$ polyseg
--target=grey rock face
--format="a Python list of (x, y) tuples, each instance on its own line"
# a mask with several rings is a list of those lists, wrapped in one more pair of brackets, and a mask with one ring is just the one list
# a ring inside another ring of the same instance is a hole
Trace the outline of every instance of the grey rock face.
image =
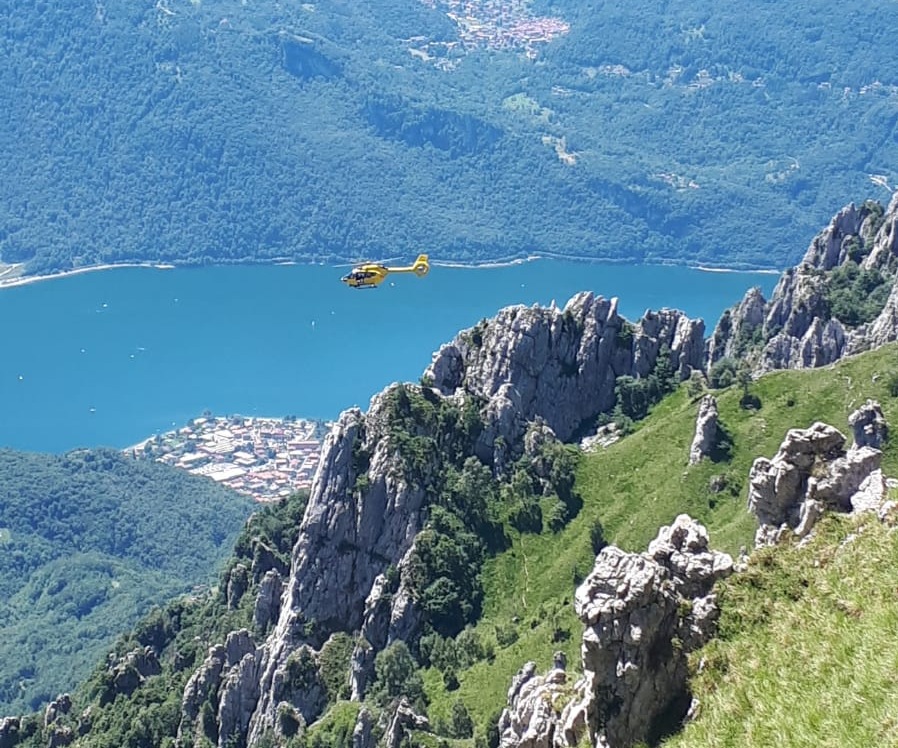
[[(645, 554), (627, 554), (615, 548), (603, 550), (597, 558), (594, 570), (575, 593), (575, 609), (587, 628), (583, 642), (583, 669), (590, 683), (587, 724), (598, 745), (627, 746), (650, 735), (653, 723), (671, 710), (684, 714), (688, 707), (686, 654), (706, 642), (715, 630), (717, 607), (711, 590), (715, 581), (732, 573), (732, 559), (726, 554), (709, 551), (706, 529), (683, 514), (670, 526), (662, 529)], [(576, 704), (567, 708), (576, 712)]]
[(426, 717), (417, 714), (405, 698), (401, 698), (397, 705), (384, 737), (384, 748), (399, 748), (406, 732), (410, 730), (429, 730), (429, 722)]
[(540, 483), (544, 494), (551, 493), (551, 481), (552, 461), (547, 457), (545, 452), (546, 448), (560, 443), (551, 429), (542, 419), (538, 419), (528, 426), (524, 439), (524, 445), (523, 454), (528, 460), (530, 467)]
[(888, 427), (880, 405), (877, 401), (868, 399), (865, 404), (850, 414), (849, 419), (849, 424), (852, 428), (854, 436), (854, 442), (857, 447), (866, 446), (881, 450), (888, 439)]
[(18, 744), (20, 737), (20, 717), (4, 717), (0, 719), (0, 748), (13, 748)]
[(707, 344), (707, 358), (709, 366), (725, 357), (734, 358), (738, 357), (737, 341), (750, 338), (756, 330), (762, 327), (765, 319), (767, 305), (760, 288), (756, 287), (748, 290), (740, 303), (733, 309), (724, 312)]
[(246, 734), (247, 727), (258, 698), (259, 688), (257, 649), (248, 631), (241, 630), (229, 633), (225, 646), (225, 663), (221, 673), (217, 719), (219, 728), (219, 748), (225, 748), (234, 737)]
[(809, 265), (825, 270), (830, 270), (845, 263), (848, 259), (849, 249), (848, 242), (851, 238), (860, 236), (862, 224), (868, 215), (868, 211), (860, 210), (852, 203), (842, 209), (832, 220), (829, 226), (813, 239), (804, 256), (802, 264)]
[(484, 407), (482, 413), (484, 427), (475, 449), (480, 459), (493, 465), (497, 473), (503, 473), (516, 456), (516, 446), (520, 444), (527, 426), (522, 410), (521, 398), (517, 389), (509, 383), (503, 383), (497, 390)]
[(236, 609), (243, 595), (249, 587), (249, 570), (244, 564), (238, 564), (229, 572), (226, 588), (226, 596), (227, 604), (229, 609)]
[(898, 190), (893, 195), (883, 217), (882, 223), (874, 229), (873, 216), (868, 216), (865, 220), (861, 233), (868, 245), (872, 244), (872, 249), (869, 255), (863, 261), (862, 266), (866, 269), (876, 269), (885, 273), (894, 272), (898, 263)]
[(875, 470), (864, 479), (858, 490), (850, 499), (851, 511), (857, 513), (869, 511), (879, 512), (887, 502), (890, 488), (889, 482), (881, 470)]
[(790, 429), (773, 460), (757, 458), (749, 474), (749, 508), (757, 517), (760, 525), (756, 535), (756, 546), (776, 543), (790, 528), (800, 537), (807, 536), (824, 510), (850, 511), (853, 497), (870, 474), (879, 469), (882, 453), (867, 446), (844, 451), (845, 436), (832, 426), (818, 422), (807, 429)]
[(53, 729), (49, 737), (48, 744), (48, 748), (61, 748), (69, 745), (74, 741), (77, 736), (71, 727), (67, 726), (61, 726)]
[[(516, 676), (509, 692), (509, 705), (499, 721), (503, 748), (525, 746), (529, 748), (570, 747), (579, 744), (586, 732), (591, 745), (624, 748), (650, 736), (656, 721), (673, 713), (685, 714), (688, 707), (686, 654), (705, 643), (714, 633), (718, 612), (712, 588), (715, 581), (732, 573), (733, 561), (728, 555), (709, 550), (706, 529), (683, 514), (670, 526), (662, 529), (645, 554), (626, 553), (613, 546), (606, 547), (596, 558), (594, 569), (575, 592), (575, 609), (586, 627), (581, 651), (583, 675), (570, 693), (563, 670), (555, 669), (545, 676), (537, 676), (531, 662)], [(553, 706), (566, 703), (560, 713)]]
[(847, 355), (876, 347), (898, 339), (898, 287), (893, 287), (889, 302), (877, 318), (868, 325), (852, 328), (831, 316), (826, 294), (823, 274), (860, 257), (863, 270), (876, 270), (894, 280), (898, 268), (898, 192), (883, 214), (868, 203), (858, 207), (851, 204), (838, 213), (827, 228), (812, 241), (801, 263), (782, 275), (768, 303), (757, 288), (749, 291), (740, 304), (724, 313), (709, 340), (707, 362), (709, 367), (724, 357), (737, 358), (747, 357), (756, 373), (785, 368), (813, 368), (827, 365)]
[(374, 671), (374, 660), (377, 654), (394, 641), (409, 639), (418, 627), (420, 617), (414, 605), (411, 593), (404, 578), (404, 574), (414, 549), (414, 544), (403, 558), (398, 567), (398, 589), (389, 589), (389, 581), (383, 573), (376, 578), (365, 604), (365, 613), (359, 640), (351, 656), (350, 677), (351, 699), (361, 701)]
[(784, 274), (774, 292), (765, 318), (763, 337), (767, 342), (760, 354), (755, 369), (761, 372), (785, 368), (812, 368), (826, 365), (842, 357), (846, 352), (846, 331), (842, 322), (829, 317), (823, 278), (816, 273), (816, 267), (809, 265), (803, 265)]
[(234, 733), (239, 733), (241, 723), (248, 718), (249, 704), (256, 703), (258, 678), (255, 672), (257, 650), (249, 632), (243, 629), (228, 634), (225, 644), (212, 647), (203, 663), (188, 680), (182, 699), (181, 714), (177, 737), (179, 745), (190, 736), (191, 743), (200, 741), (205, 732), (200, 708), (209, 700), (216, 709), (216, 718), (218, 729), (217, 745), (224, 746)]
[(373, 733), (374, 723), (374, 719), (371, 713), (366, 707), (362, 707), (359, 712), (353, 732), (352, 739), (352, 748), (374, 748), (375, 744)]
[(871, 322), (861, 340), (853, 344), (855, 349), (862, 350), (867, 348), (873, 349), (898, 340), (898, 284), (892, 288), (884, 308), (875, 320)]
[[(297, 612), (306, 621), (314, 621), (323, 628), (356, 630), (361, 626), (365, 601), (376, 577), (390, 563), (397, 563), (407, 552), (420, 528), (419, 514), (424, 498), (424, 486), (408, 484), (388, 433), (385, 412), (389, 390), (375, 397), (366, 420), (356, 410), (344, 414), (325, 442), (319, 467), (294, 551), (292, 571), (280, 624), (295, 624)], [(356, 478), (365, 471), (369, 482), (364, 492), (355, 488)], [(369, 455), (367, 472), (356, 464), (361, 453)]]
[(381, 573), (375, 580), (365, 604), (365, 614), (359, 643), (355, 646), (351, 659), (351, 674), (350, 679), (351, 699), (362, 700), (370, 677), (373, 673), (374, 659), (377, 653), (386, 646), (391, 612), (391, 597), (386, 576)]
[(260, 632), (265, 632), (271, 623), (277, 619), (279, 612), (281, 595), (283, 587), (283, 583), (280, 573), (274, 569), (269, 569), (261, 579), (254, 608), (253, 623), (256, 630)]
[(49, 703), (45, 710), (44, 721), (45, 728), (57, 721), (60, 717), (68, 714), (71, 710), (72, 704), (70, 695), (66, 693), (61, 695), (55, 700)]
[(716, 400), (712, 395), (706, 395), (701, 399), (696, 423), (695, 434), (690, 448), (689, 465), (697, 464), (702, 458), (710, 455), (718, 439), (718, 427), (719, 417)]
[(672, 368), (684, 379), (693, 368), (701, 369), (704, 353), (704, 322), (689, 319), (677, 311), (648, 312), (633, 326), (618, 315), (616, 298), (609, 300), (582, 292), (571, 299), (564, 309), (516, 306), (504, 309), (492, 320), (459, 334), (451, 343), (440, 348), (425, 375), (444, 396), (462, 391), (486, 401), (485, 418), (488, 434), (484, 441), (489, 444), (499, 435), (510, 448), (520, 444), (527, 423), (541, 417), (561, 441), (568, 441), (584, 423), (614, 406), (614, 381), (619, 375), (646, 377), (653, 369), (662, 348), (669, 348)]
[(192, 674), (185, 687), (181, 707), (181, 716), (177, 736), (178, 745), (188, 736), (192, 738), (191, 742), (202, 736), (203, 726), (198, 720), (201, 706), (210, 696), (219, 683), (222, 669), (225, 663), (225, 650), (223, 646), (219, 645), (211, 648), (207, 657), (201, 666)]
[(280, 560), (274, 550), (262, 542), (257, 542), (254, 547), (254, 554), (251, 568), (253, 580), (258, 583), (261, 578), (271, 570), (275, 570), (283, 577), (287, 575), (289, 571), (289, 567)]
[[(259, 699), (249, 724), (249, 742), (257, 740), (268, 730), (277, 730), (277, 710), (282, 703), (299, 711), (307, 722), (312, 722), (327, 698), (315, 677), (299, 687), (287, 672), (300, 648), (318, 649), (333, 631), (358, 631), (366, 625), (378, 644), (385, 629), (387, 640), (412, 624), (414, 613), (409, 596), (400, 590), (387, 605), (377, 593), (377, 581), (389, 565), (398, 566), (409, 552), (422, 524), (421, 512), (432, 466), (423, 466), (424, 474), (409, 483), (389, 432), (388, 410), (393, 388), (375, 396), (366, 417), (357, 408), (343, 413), (324, 442), (319, 466), (292, 556), (291, 573), (282, 596), (278, 622), (260, 651)], [(355, 690), (363, 693), (365, 676), (378, 649), (354, 654)]]
[(560, 727), (558, 716), (553, 705), (567, 699), (566, 687), (568, 682), (564, 668), (554, 668), (543, 676), (537, 675), (535, 663), (529, 661), (513, 679), (508, 695), (508, 707), (503, 711), (498, 724), (500, 735), (500, 748), (551, 748), (556, 742), (555, 733)]
[(156, 654), (150, 646), (142, 648), (137, 648), (129, 652), (111, 664), (109, 669), (112, 677), (113, 694), (131, 695), (148, 677), (161, 673), (161, 667)]

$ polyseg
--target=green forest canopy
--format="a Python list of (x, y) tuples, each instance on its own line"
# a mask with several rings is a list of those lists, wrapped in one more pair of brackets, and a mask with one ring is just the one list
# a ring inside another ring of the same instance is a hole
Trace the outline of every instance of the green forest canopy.
[[(0, 257), (37, 273), (102, 262), (151, 261), (206, 263), (411, 256), (426, 248), (434, 258), (475, 262), (536, 254), (745, 267), (782, 267), (794, 263), (814, 233), (846, 200), (887, 195), (870, 177), (890, 186), (898, 174), (889, 168), (898, 138), (898, 60), (892, 52), (894, 16), (889, 5), (845, 6), (836, 2), (773, 4), (757, 0), (728, 6), (675, 0), (660, 15), (654, 2), (506, 2), (504, 28), (551, 27), (550, 40), (477, 41), (447, 15), (455, 1), (388, 0), (375, 5), (339, 3), (143, 2), (108, 1), (102, 4), (20, 4), (0, 30), (6, 56), (0, 83), (11, 95), (0, 125), (0, 163), (7, 177), (0, 188)], [(485, 3), (474, 2), (478, 19), (490, 34), (498, 28)]]
[(248, 499), (211, 481), (159, 463), (136, 461), (111, 450), (81, 450), (61, 455), (27, 453), (0, 449), (0, 626), (5, 634), (0, 641), (0, 715), (33, 709), (84, 679), (113, 641), (155, 603), (213, 581), (253, 506)]

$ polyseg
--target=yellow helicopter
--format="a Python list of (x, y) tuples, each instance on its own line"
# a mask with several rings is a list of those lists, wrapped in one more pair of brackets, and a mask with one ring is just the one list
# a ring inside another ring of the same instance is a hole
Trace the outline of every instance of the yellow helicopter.
[(386, 279), (387, 275), (394, 273), (413, 273), (419, 277), (427, 275), (429, 271), (429, 262), (428, 255), (421, 253), (412, 265), (408, 266), (391, 267), (381, 264), (369, 263), (358, 265), (348, 274), (340, 279), (351, 288), (375, 288)]

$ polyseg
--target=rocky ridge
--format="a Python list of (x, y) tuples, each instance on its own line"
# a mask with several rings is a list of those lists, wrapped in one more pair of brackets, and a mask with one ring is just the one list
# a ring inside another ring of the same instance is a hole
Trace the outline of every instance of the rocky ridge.
[(496, 456), (496, 441), (500, 436), (502, 445), (520, 445), (527, 423), (541, 417), (561, 441), (569, 441), (600, 414), (611, 410), (615, 403), (615, 381), (620, 376), (647, 377), (654, 369), (663, 350), (669, 352), (671, 368), (682, 381), (695, 369), (703, 368), (704, 323), (673, 310), (649, 311), (633, 325), (619, 315), (617, 299), (606, 299), (585, 291), (574, 296), (564, 307), (514, 306), (502, 309), (494, 319), (460, 333), (453, 341), (439, 348), (424, 376), (444, 396), (464, 394), (485, 402), (485, 430), (479, 447), (481, 455), (492, 462)]
[[(318, 672), (318, 655), (334, 632), (363, 630), (373, 644), (382, 647), (394, 638), (407, 636), (415, 618), (410, 596), (401, 590), (384, 601), (386, 568), (392, 563), (400, 567), (423, 524), (422, 510), (433, 464), (419, 465), (421, 473), (411, 479), (390, 432), (391, 389), (374, 397), (367, 416), (357, 409), (344, 412), (326, 438), (318, 470), (293, 551), (290, 573), (284, 581), (274, 570), (264, 571), (255, 607), (255, 619), (261, 623), (272, 622), (274, 626), (262, 642), (256, 643), (249, 631), (232, 633), (224, 646), (213, 647), (205, 663), (196, 671), (185, 690), (179, 734), (196, 734), (198, 707), (212, 695), (217, 697), (217, 744), (222, 746), (235, 739), (255, 743), (268, 733), (289, 734), (318, 717), (328, 700)], [(371, 659), (366, 652), (355, 653), (356, 679), (362, 685)]]
[[(275, 569), (255, 569), (254, 578), (262, 581), (255, 605), (256, 621), (273, 627), (259, 643), (247, 631), (213, 650), (185, 689), (180, 734), (196, 734), (199, 705), (212, 695), (216, 702), (217, 743), (220, 747), (237, 738), (253, 744), (269, 734), (284, 735), (315, 719), (327, 703), (318, 672), (318, 656), (329, 637), (343, 630), (361, 635), (351, 658), (350, 690), (353, 698), (363, 698), (377, 653), (396, 640), (415, 640), (421, 618), (406, 574), (418, 533), (425, 527), (431, 485), (439, 474), (442, 452), (428, 452), (411, 467), (395, 429), (395, 401), (403, 387), (395, 386), (374, 397), (367, 414), (355, 409), (343, 413), (326, 438), (286, 579)], [(674, 311), (649, 312), (635, 325), (618, 316), (616, 301), (581, 292), (563, 308), (509, 307), (437, 351), (415, 394), (436, 403), (476, 404), (480, 426), (465, 448), (500, 475), (512, 460), (527, 454), (538, 481), (546, 482), (549, 470), (537, 457), (544, 444), (572, 438), (587, 420), (614, 405), (614, 385), (618, 376), (646, 377), (668, 351), (671, 368), (683, 379), (702, 364), (704, 324)], [(444, 439), (433, 424), (407, 424), (414, 438)], [(246, 585), (235, 569), (235, 605)]]
[[(748, 359), (755, 373), (788, 368), (798, 369), (825, 366), (844, 356), (870, 349), (898, 339), (898, 285), (895, 281), (898, 270), (898, 196), (897, 192), (886, 209), (871, 200), (858, 207), (850, 203), (835, 216), (828, 227), (814, 238), (799, 265), (786, 271), (781, 277), (769, 301), (764, 299), (760, 289), (750, 289), (740, 303), (723, 314), (707, 343), (707, 364), (709, 368), (723, 358)], [(885, 307), (867, 324), (853, 324), (834, 316), (828, 296), (828, 273), (836, 269), (843, 269), (853, 263), (862, 271), (876, 271), (892, 285)]]
[[(360, 635), (351, 658), (350, 690), (355, 700), (364, 697), (376, 654), (394, 641), (415, 639), (421, 616), (406, 573), (420, 532), (426, 527), (433, 485), (447, 449), (426, 449), (411, 460), (405, 438), (441, 441), (442, 426), (407, 419), (403, 437), (395, 432), (396, 400), (409, 390), (430, 402), (475, 405), (479, 427), (463, 437), (463, 456), (475, 455), (499, 475), (520, 454), (533, 460), (538, 475), (548, 474), (538, 463), (541, 444), (576, 436), (585, 423), (614, 405), (614, 384), (620, 376), (647, 377), (665, 354), (680, 380), (704, 364), (703, 323), (673, 311), (649, 312), (635, 325), (618, 316), (616, 302), (583, 292), (563, 308), (511, 307), (459, 336), (436, 353), (419, 386), (394, 386), (374, 397), (367, 414), (357, 409), (344, 412), (328, 436), (288, 569), (262, 548), (250, 565), (233, 567), (224, 594), (231, 609), (253, 590), (254, 630), (234, 631), (211, 649), (184, 689), (178, 740), (211, 736), (218, 746), (261, 743), (268, 736), (286, 737), (318, 718), (328, 701), (320, 671), (321, 652), (340, 631)], [(620, 746), (655, 736), (666, 720), (681, 717), (686, 711), (685, 654), (712, 635), (717, 612), (711, 585), (732, 571), (732, 560), (708, 549), (705, 529), (681, 516), (641, 554), (627, 554), (613, 547), (600, 552), (592, 573), (577, 590), (576, 611), (587, 628), (583, 643), (583, 678), (570, 685), (562, 661), (545, 677), (525, 668), (509, 692), (510, 707), (502, 719), (502, 741), (506, 746), (576, 745), (585, 733), (595, 746)], [(858, 449), (844, 451), (845, 436), (822, 424), (787, 438), (778, 456), (753, 470), (753, 506), (765, 528), (761, 541), (775, 541), (788, 529), (798, 529), (821, 506), (859, 506), (876, 488), (877, 449), (888, 433), (880, 411), (871, 403), (852, 417)], [(713, 424), (709, 402), (695, 452), (702, 454)], [(766, 319), (766, 302), (753, 296), (744, 319)], [(841, 257), (832, 241), (815, 250), (824, 265)], [(421, 720), (394, 713), (390, 735)], [(359, 745), (368, 743), (372, 727), (361, 718), (356, 727)], [(870, 256), (891, 256), (876, 242)], [(206, 703), (213, 706), (212, 719), (200, 712)], [(0, 735), (18, 728), (4, 721)]]

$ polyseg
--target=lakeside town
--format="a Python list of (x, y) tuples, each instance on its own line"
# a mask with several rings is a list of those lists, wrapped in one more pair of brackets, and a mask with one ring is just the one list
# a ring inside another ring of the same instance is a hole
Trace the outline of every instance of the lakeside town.
[(414, 37), (406, 41), (419, 45), (408, 50), (415, 56), (429, 62), (433, 62), (443, 69), (451, 69), (457, 61), (456, 54), (484, 47), (489, 49), (512, 50), (522, 49), (529, 59), (537, 58), (537, 45), (547, 43), (556, 37), (570, 32), (570, 25), (561, 18), (536, 16), (532, 14), (528, 0), (422, 0), (428, 7), (445, 9), (446, 14), (456, 25), (459, 37), (458, 41), (432, 40), (424, 36)]
[(292, 418), (268, 418), (233, 416), (217, 417), (207, 415), (190, 420), (185, 427), (154, 436), (125, 451), (137, 459), (151, 459), (186, 470), (194, 474), (206, 476), (260, 502), (276, 501), (300, 489), (310, 487), (319, 459), (322, 441), (331, 426), (330, 422)]

